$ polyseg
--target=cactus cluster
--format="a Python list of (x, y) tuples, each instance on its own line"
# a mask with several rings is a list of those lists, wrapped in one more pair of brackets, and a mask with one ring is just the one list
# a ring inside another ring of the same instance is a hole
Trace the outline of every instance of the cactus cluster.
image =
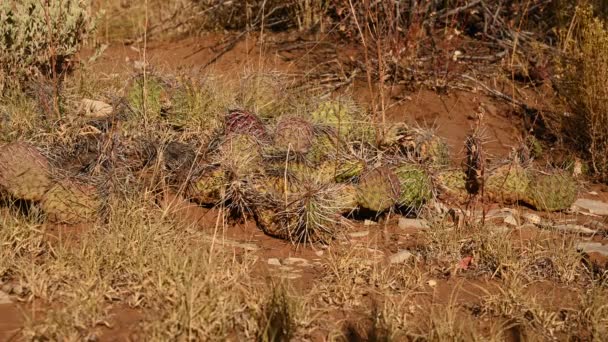
[(32, 201), (40, 201), (51, 186), (53, 182), (51, 178), (51, 169), (49, 161), (33, 146), (29, 144), (21, 142), (17, 142), (0, 147), (0, 187), (16, 198)]
[(48, 220), (52, 222), (74, 224), (88, 222), (93, 222), (97, 219), (102, 207), (103, 202), (98, 189), (94, 186), (77, 182), (73, 180), (66, 179), (56, 182), (45, 194), (40, 203), (43, 210)]

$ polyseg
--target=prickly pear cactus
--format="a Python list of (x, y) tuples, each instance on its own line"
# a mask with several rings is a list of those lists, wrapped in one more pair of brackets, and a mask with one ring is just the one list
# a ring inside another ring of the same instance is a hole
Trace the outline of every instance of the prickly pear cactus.
[(203, 173), (195, 182), (189, 191), (188, 197), (201, 204), (206, 205), (217, 205), (222, 199), (224, 190), (227, 182), (223, 169), (217, 168)]
[(491, 171), (485, 182), (484, 191), (491, 199), (507, 203), (514, 203), (521, 200), (526, 200), (528, 197), (528, 191), (530, 183), (529, 177), (525, 169), (517, 163), (513, 162), (499, 167)]
[(387, 210), (397, 203), (401, 193), (399, 180), (395, 174), (389, 169), (385, 167), (379, 167), (363, 174), (360, 179), (358, 186), (358, 202), (361, 207), (376, 212), (382, 212)]
[(259, 117), (250, 111), (239, 109), (233, 109), (228, 112), (224, 118), (225, 126), (225, 134), (228, 135), (234, 134), (241, 135), (250, 135), (262, 141), (269, 141), (269, 136), (266, 127)]
[(289, 233), (284, 224), (283, 220), (277, 215), (278, 207), (270, 205), (260, 205), (254, 208), (254, 218), (259, 229), (263, 231), (267, 235), (282, 239), (289, 239)]
[(334, 133), (330, 132), (322, 132), (314, 137), (313, 143), (307, 155), (307, 157), (311, 162), (316, 163), (321, 163), (327, 161), (334, 161), (337, 157), (345, 148), (338, 137)]
[(311, 149), (314, 139), (314, 130), (311, 123), (301, 118), (293, 117), (282, 117), (277, 124), (275, 135), (275, 143), (277, 147), (283, 151), (290, 151), (296, 153), (306, 153)]
[(358, 192), (357, 187), (351, 184), (343, 184), (340, 190), (339, 194), (337, 194), (336, 200), (338, 204), (339, 212), (341, 214), (347, 214), (352, 212), (356, 210), (358, 206)]
[(52, 182), (50, 176), (51, 167), (48, 160), (32, 145), (22, 142), (16, 142), (0, 147), (0, 188), (2, 188), (16, 198), (34, 201), (40, 201), (51, 186)]
[(432, 184), (430, 178), (423, 169), (418, 166), (411, 164), (407, 164), (397, 167), (394, 172), (399, 181), (401, 192), (397, 203), (401, 206), (413, 209), (418, 209), (433, 197)]
[(255, 137), (247, 134), (231, 134), (223, 142), (219, 148), (218, 160), (222, 168), (229, 173), (230, 178), (238, 178), (259, 172), (262, 167), (262, 154), (259, 142)]
[(444, 170), (439, 172), (436, 177), (436, 181), (440, 192), (450, 197), (459, 201), (464, 201), (468, 196), (466, 188), (466, 184), (465, 175), (462, 170), (457, 169), (455, 170)]
[(527, 202), (535, 207), (537, 210), (550, 212), (564, 210), (570, 208), (576, 199), (577, 191), (577, 184), (573, 177), (564, 171), (557, 171), (549, 174), (535, 172), (531, 177), (531, 181), (528, 190), (528, 197)]
[(439, 168), (447, 166), (449, 163), (449, 151), (447, 143), (440, 136), (424, 134), (420, 136), (420, 139), (416, 143), (416, 154), (419, 161), (427, 164), (433, 167)]
[(93, 222), (98, 219), (103, 203), (98, 189), (94, 186), (77, 182), (70, 180), (62, 180), (55, 183), (44, 195), (41, 202), (41, 207), (49, 221), (57, 223), (73, 224), (89, 222)]
[(339, 137), (347, 137), (350, 133), (356, 123), (355, 117), (353, 115), (349, 104), (338, 101), (327, 101), (319, 104), (316, 110), (312, 114), (312, 118), (315, 123), (326, 125), (334, 129)]

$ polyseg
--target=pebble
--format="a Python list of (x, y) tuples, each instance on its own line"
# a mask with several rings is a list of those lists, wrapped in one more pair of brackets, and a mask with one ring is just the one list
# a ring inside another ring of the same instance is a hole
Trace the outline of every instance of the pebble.
[(307, 266), (309, 265), (309, 261), (306, 259), (294, 257), (289, 257), (283, 260), (283, 262), (284, 265), (290, 265), (303, 266)]
[(513, 214), (509, 214), (509, 215), (505, 217), (503, 222), (506, 224), (513, 226), (519, 226), (519, 223), (517, 219)]
[(389, 259), (391, 264), (396, 264), (403, 263), (415, 256), (410, 252), (406, 250), (404, 250), (392, 255)]
[(276, 266), (283, 266), (278, 258), (269, 258), (267, 262), (269, 265)]
[(584, 212), (588, 212), (588, 213), (597, 215), (608, 216), (608, 204), (601, 201), (586, 199), (577, 199), (571, 208), (575, 211)]
[(399, 228), (403, 229), (408, 228), (424, 229), (428, 229), (429, 225), (427, 221), (422, 219), (410, 219), (408, 218), (400, 217), (398, 223)]
[(372, 220), (366, 219), (364, 222), (364, 226), (370, 226), (377, 225), (378, 223)]
[(324, 253), (324, 251), (322, 250), (317, 250), (319, 251), (315, 251), (315, 254), (318, 256), (322, 256)]
[(542, 223), (542, 218), (538, 215), (530, 213), (527, 213), (523, 215), (523, 216), (526, 221), (535, 225), (538, 225)]
[(353, 238), (359, 238), (364, 237), (369, 235), (369, 231), (358, 231), (360, 232), (355, 232), (349, 233), (349, 236)]
[(427, 283), (430, 287), (434, 287), (433, 288), (437, 286), (437, 281), (432, 279), (428, 281)]

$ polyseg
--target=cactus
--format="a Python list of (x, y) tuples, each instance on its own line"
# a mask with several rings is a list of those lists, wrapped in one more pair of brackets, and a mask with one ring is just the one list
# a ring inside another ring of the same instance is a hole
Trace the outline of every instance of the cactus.
[(389, 169), (385, 167), (379, 167), (363, 174), (359, 180), (358, 189), (358, 202), (361, 207), (367, 209), (377, 212), (381, 212), (385, 211), (394, 205), (399, 198), (401, 192), (400, 187), (399, 180), (395, 174)]
[(416, 153), (418, 160), (431, 166), (437, 168), (446, 167), (449, 163), (449, 151), (447, 143), (441, 138), (435, 135), (431, 135), (427, 134), (421, 135), (419, 140), (416, 143)]
[(296, 153), (307, 153), (310, 149), (313, 143), (314, 137), (314, 130), (312, 124), (303, 119), (294, 117), (282, 117), (277, 124), (275, 136), (275, 144), (283, 151), (290, 151)]
[(269, 141), (269, 135), (265, 126), (258, 116), (246, 110), (238, 109), (233, 109), (226, 114), (224, 119), (225, 127), (225, 135), (237, 134), (238, 135), (250, 135), (261, 141)]
[(225, 186), (227, 181), (223, 170), (219, 168), (215, 168), (203, 173), (196, 181), (189, 190), (188, 197), (201, 204), (206, 205), (215, 205), (219, 203), (224, 196)]
[(97, 219), (102, 207), (102, 199), (96, 187), (91, 185), (80, 183), (70, 180), (62, 180), (57, 182), (45, 193), (41, 203), (41, 207), (49, 221), (57, 223), (74, 224), (88, 222), (93, 222)]
[(576, 201), (577, 189), (576, 182), (572, 176), (565, 172), (561, 171), (558, 171), (547, 174), (537, 172), (532, 174), (530, 184), (528, 188), (528, 197), (526, 201), (538, 210), (551, 212), (568, 209)]
[(443, 170), (438, 173), (436, 177), (436, 181), (439, 188), (440, 192), (445, 193), (446, 195), (459, 201), (464, 201), (468, 196), (466, 188), (466, 184), (465, 175), (462, 170)]
[(405, 154), (411, 159), (420, 163), (424, 163), (437, 168), (446, 167), (449, 163), (449, 151), (448, 146), (445, 140), (436, 135), (435, 130), (420, 128), (413, 128), (408, 126), (404, 123), (399, 123), (389, 128), (383, 140), (382, 145), (384, 148), (393, 149)]
[(231, 134), (223, 141), (219, 148), (218, 160), (221, 166), (228, 174), (231, 179), (239, 178), (259, 172), (262, 167), (262, 154), (259, 142), (256, 138), (250, 135), (242, 134)]
[(313, 143), (307, 155), (307, 159), (314, 163), (321, 163), (329, 160), (334, 162), (338, 155), (345, 147), (342, 143), (340, 139), (332, 132), (321, 132), (314, 137)]
[(50, 174), (51, 168), (48, 160), (33, 146), (29, 144), (21, 142), (16, 142), (0, 147), (0, 188), (4, 188), (9, 193), (16, 198), (33, 201), (40, 201), (51, 186), (52, 182)]
[(394, 172), (399, 181), (401, 192), (398, 201), (398, 205), (416, 210), (419, 208), (425, 203), (432, 198), (432, 184), (426, 172), (418, 166), (410, 164), (407, 164), (397, 167)]
[(312, 114), (313, 122), (331, 127), (336, 133), (338, 137), (343, 138), (348, 136), (356, 125), (356, 120), (349, 105), (338, 101), (327, 101), (319, 104), (316, 110)]
[(525, 169), (517, 163), (508, 163), (510, 164), (503, 165), (492, 171), (485, 181), (484, 191), (486, 192), (491, 199), (508, 203), (514, 203), (521, 200), (525, 200), (528, 196), (528, 190), (530, 183), (529, 177)]
[(339, 183), (347, 182), (355, 178), (360, 176), (364, 170), (366, 166), (365, 161), (358, 159), (351, 158), (347, 159), (342, 159), (335, 162), (336, 166), (335, 175), (335, 181)]

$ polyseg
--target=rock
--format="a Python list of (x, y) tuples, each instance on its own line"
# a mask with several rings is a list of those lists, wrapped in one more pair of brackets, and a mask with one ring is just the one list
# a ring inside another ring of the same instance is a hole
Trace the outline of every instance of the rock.
[(11, 304), (12, 302), (12, 301), (8, 294), (3, 291), (0, 291), (0, 305), (5, 304)]
[(518, 220), (514, 215), (510, 214), (504, 218), (504, 223), (511, 226), (519, 226), (519, 224)]
[(358, 231), (360, 232), (355, 232), (349, 233), (349, 236), (353, 238), (359, 238), (364, 237), (369, 235), (369, 231)]
[(79, 105), (78, 112), (83, 114), (86, 118), (94, 118), (98, 119), (105, 118), (109, 117), (113, 112), (113, 108), (110, 104), (100, 101), (88, 99), (85, 98), (81, 100)]
[(370, 226), (377, 225), (378, 223), (374, 221), (367, 219), (364, 222), (364, 226)]
[(283, 260), (283, 265), (307, 266), (309, 266), (309, 261), (306, 259), (293, 257), (289, 257)]
[(604, 245), (598, 242), (581, 242), (576, 245), (577, 250), (587, 253), (598, 253), (604, 256), (608, 256), (608, 245)]
[(403, 250), (393, 255), (389, 258), (391, 264), (396, 264), (403, 263), (415, 256), (410, 252), (406, 250)]
[(278, 266), (283, 266), (278, 258), (269, 258), (267, 262), (269, 264), (267, 265)]
[(591, 191), (587, 193), (594, 196), (596, 196), (600, 195), (595, 191)]
[(530, 213), (527, 213), (523, 215), (524, 219), (528, 222), (535, 225), (538, 225), (542, 223), (542, 218), (538, 215)]
[(250, 251), (255, 251), (259, 249), (258, 245), (247, 243), (243, 243), (236, 241), (233, 240), (214, 237), (211, 235), (207, 235), (209, 236), (204, 236), (202, 237), (204, 241), (217, 244), (231, 247), (240, 248)]
[(315, 254), (318, 256), (322, 256), (324, 253), (324, 251), (322, 250), (317, 250), (319, 251), (315, 251)]
[(586, 199), (577, 199), (571, 208), (575, 211), (584, 212), (588, 212), (588, 213), (597, 215), (608, 216), (608, 204), (601, 201)]
[(433, 288), (437, 286), (437, 281), (432, 279), (428, 281), (427, 283), (430, 287), (434, 287)]
[(281, 278), (286, 279), (292, 280), (296, 279), (301, 278), (301, 276), (300, 274), (292, 273), (288, 273), (280, 275)]
[(398, 224), (399, 228), (403, 229), (408, 228), (424, 229), (428, 229), (429, 225), (427, 221), (422, 219), (407, 219), (409, 218), (400, 217), (399, 220)]
[(487, 212), (485, 216), (486, 219), (501, 218), (508, 218), (506, 217), (517, 215), (517, 213), (515, 210), (508, 208), (504, 208), (500, 209), (493, 209)]
[(554, 229), (565, 232), (571, 233), (575, 233), (587, 235), (593, 235), (597, 233), (597, 231), (580, 225), (572, 224), (559, 224), (561, 225), (557, 225), (553, 226)]
[(20, 296), (24, 294), (25, 290), (23, 286), (21, 285), (14, 285), (12, 289), (12, 293), (17, 296)]

